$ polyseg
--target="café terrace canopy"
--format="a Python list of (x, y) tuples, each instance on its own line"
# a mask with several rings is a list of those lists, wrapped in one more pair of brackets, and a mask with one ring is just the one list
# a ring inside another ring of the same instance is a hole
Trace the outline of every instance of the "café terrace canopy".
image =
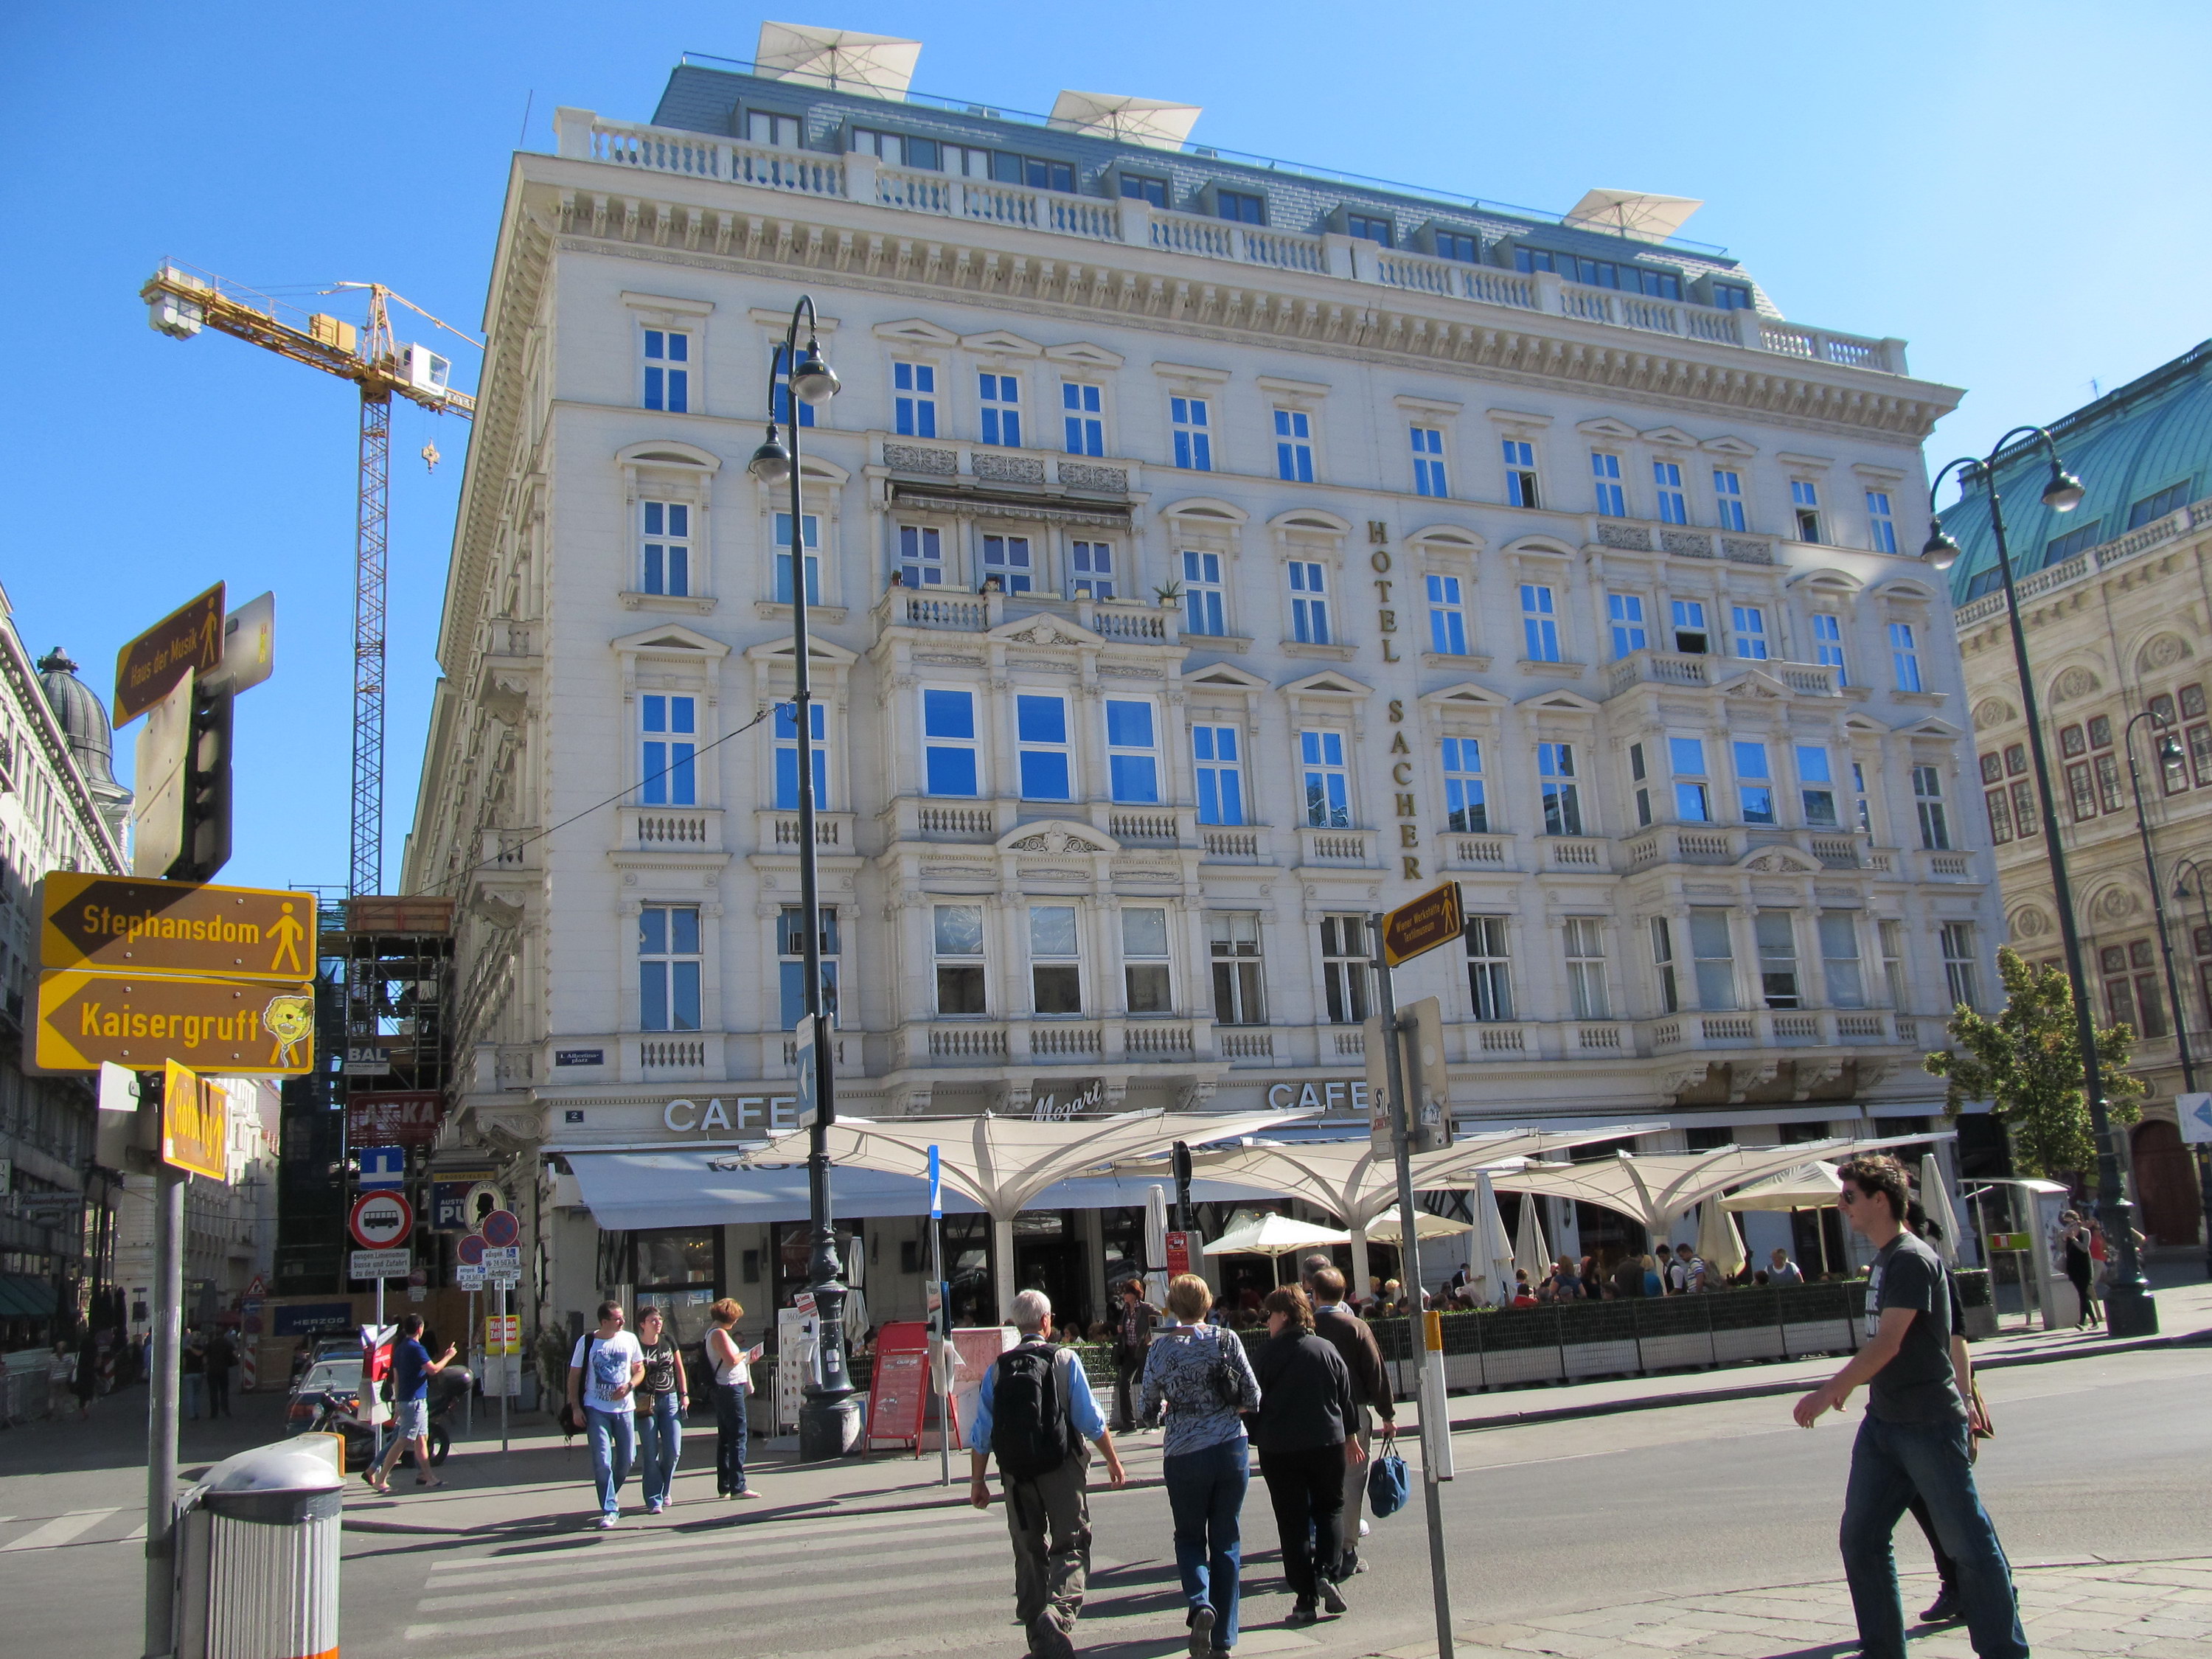
[(1662, 1233), (1698, 1205), (1735, 1188), (1825, 1158), (1840, 1158), (1893, 1146), (1949, 1138), (1949, 1132), (1925, 1133), (1861, 1140), (1835, 1139), (1763, 1147), (1726, 1146), (1698, 1152), (1644, 1154), (1616, 1152), (1613, 1158), (1579, 1164), (1528, 1164), (1517, 1170), (1494, 1172), (1492, 1181), (1497, 1190), (1540, 1194), (1592, 1203), (1635, 1218), (1653, 1233)]
[[(1114, 1164), (1151, 1153), (1165, 1153), (1178, 1140), (1193, 1146), (1249, 1135), (1310, 1114), (1278, 1110), (1244, 1114), (1131, 1113), (1049, 1121), (995, 1115), (886, 1121), (842, 1118), (827, 1130), (827, 1150), (832, 1165), (912, 1177), (927, 1176), (929, 1147), (938, 1146), (943, 1187), (992, 1217), (1000, 1261), (1012, 1266), (1013, 1218), (1048, 1188), (1070, 1179), (1107, 1173)], [(759, 1164), (802, 1164), (807, 1154), (808, 1131), (783, 1135), (752, 1156)], [(1001, 1316), (1010, 1316), (1014, 1288), (1011, 1270), (996, 1274)]]

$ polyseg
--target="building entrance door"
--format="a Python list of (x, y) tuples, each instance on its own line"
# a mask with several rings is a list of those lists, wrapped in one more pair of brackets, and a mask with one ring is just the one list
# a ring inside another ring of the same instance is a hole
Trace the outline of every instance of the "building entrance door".
[(2158, 1246), (2189, 1246), (2197, 1243), (2201, 1206), (2200, 1183), (2191, 1155), (2174, 1124), (2159, 1119), (2138, 1124), (2132, 1136), (2132, 1149), (2136, 1184), (2141, 1203), (2139, 1226)]
[(1079, 1333), (1095, 1319), (1087, 1256), (1072, 1211), (1023, 1212), (1013, 1223), (1015, 1290), (1040, 1289), (1051, 1299), (1056, 1328), (1071, 1324)]

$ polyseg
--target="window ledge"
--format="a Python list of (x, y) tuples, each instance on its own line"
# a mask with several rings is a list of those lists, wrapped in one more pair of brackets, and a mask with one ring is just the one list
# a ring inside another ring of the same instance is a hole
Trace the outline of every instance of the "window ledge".
[(1547, 676), (1571, 679), (1582, 678), (1588, 665), (1578, 662), (1558, 661), (1537, 661), (1523, 659), (1518, 660), (1518, 667), (1524, 675)]
[[(833, 624), (844, 623), (848, 614), (848, 607), (811, 604), (807, 606), (810, 620), (817, 618)], [(757, 615), (765, 620), (790, 619), (793, 614), (793, 608), (790, 604), (761, 601), (757, 601), (755, 606)]]
[(1946, 701), (1948, 694), (1941, 692), (1896, 690), (1892, 693), (1893, 699), (1897, 702), (1933, 708), (1940, 707)]
[(1420, 653), (1421, 663), (1427, 667), (1465, 670), (1484, 673), (1489, 670), (1490, 660), (1488, 657), (1427, 652)]
[(718, 602), (714, 596), (698, 594), (678, 596), (649, 593), (625, 590), (618, 594), (619, 600), (625, 609), (700, 614), (711, 613)]
[(1281, 642), (1280, 649), (1287, 656), (1347, 662), (1356, 660), (1357, 650), (1349, 645), (1310, 643), (1287, 640)]
[(1249, 653), (1255, 641), (1249, 636), (1196, 634), (1185, 630), (1180, 635), (1182, 641), (1191, 650), (1211, 649), (1234, 655)]

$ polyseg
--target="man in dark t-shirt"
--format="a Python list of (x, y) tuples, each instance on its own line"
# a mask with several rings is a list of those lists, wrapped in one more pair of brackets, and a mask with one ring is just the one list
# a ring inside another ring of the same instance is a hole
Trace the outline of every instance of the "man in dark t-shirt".
[(1865, 1383), (1869, 1402), (1854, 1447), (1839, 1540), (1864, 1659), (1905, 1659), (1904, 1621), (1892, 1547), (1893, 1528), (1917, 1493), (1925, 1501), (1943, 1547), (1957, 1565), (1959, 1601), (1978, 1659), (2027, 1659), (2029, 1650), (2021, 1627), (2008, 1565), (1976, 1489), (1969, 1452), (1968, 1410), (1953, 1365), (1951, 1296), (1942, 1261), (1927, 1244), (1903, 1229), (1911, 1194), (1904, 1169), (1892, 1157), (1862, 1154), (1843, 1166), (1839, 1203), (1850, 1224), (1878, 1249), (1869, 1280), (1866, 1333), (1860, 1351), (1834, 1377), (1796, 1402), (1794, 1420), (1809, 1429)]

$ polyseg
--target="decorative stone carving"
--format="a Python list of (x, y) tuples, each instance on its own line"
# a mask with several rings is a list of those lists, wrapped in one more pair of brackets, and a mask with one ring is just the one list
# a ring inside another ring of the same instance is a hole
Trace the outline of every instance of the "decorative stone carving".
[(1113, 664), (1100, 665), (1097, 672), (1101, 676), (1138, 679), (1158, 680), (1166, 678), (1161, 670), (1139, 666)]
[(1062, 830), (1052, 829), (1011, 843), (1011, 850), (1020, 852), (1037, 852), (1060, 854), (1070, 853), (1098, 853), (1107, 850), (1104, 847)]
[(1740, 563), (1769, 565), (1773, 563), (1771, 546), (1765, 542), (1723, 537), (1722, 540), (1723, 556), (1726, 560)]
[(1006, 659), (1007, 665), (1012, 668), (1073, 676), (1079, 672), (1079, 667), (1076, 663), (1063, 659), (1025, 659), (1010, 656)]
[(2016, 939), (2031, 939), (2044, 937), (2052, 930), (2053, 923), (2050, 916), (2037, 906), (2024, 906), (2011, 921), (2010, 931)]
[(1644, 528), (1601, 521), (1597, 527), (1600, 545), (1630, 550), (1651, 551), (1650, 533)]
[(1802, 1101), (1809, 1099), (1815, 1090), (1826, 1088), (1839, 1080), (1849, 1057), (1840, 1055), (1822, 1060), (1799, 1060), (1793, 1064), (1793, 1098)]
[(1743, 1103), (1753, 1091), (1770, 1087), (1778, 1078), (1782, 1060), (1777, 1057), (1754, 1064), (1731, 1064), (1729, 1067), (1729, 1103)]
[(1127, 473), (1126, 469), (1061, 459), (1057, 467), (1059, 482), (1066, 488), (1115, 494), (1126, 494), (1127, 489)]
[(886, 442), (884, 447), (884, 464), (894, 470), (950, 477), (957, 473), (957, 451)]
[(2193, 653), (2186, 641), (2176, 634), (2166, 632), (2157, 635), (2144, 645), (2138, 655), (2137, 665), (2139, 671), (2147, 672), (2170, 667), (2190, 659)]
[(520, 923), (526, 915), (525, 905), (506, 900), (480, 889), (471, 894), (469, 904), (470, 912), (497, 928), (512, 929)]
[(520, 727), (527, 718), (529, 694), (526, 684), (501, 678), (494, 678), (488, 684), (480, 699), (481, 705), (488, 714), (510, 726)]
[(1711, 538), (1692, 532), (1668, 529), (1661, 531), (1662, 550), (1670, 555), (1710, 559), (1715, 556)]
[(1045, 482), (1042, 461), (1036, 458), (976, 453), (971, 457), (971, 466), (975, 477), (995, 482), (1041, 485)]
[(1662, 1095), (1679, 1096), (1686, 1091), (1704, 1085), (1710, 1073), (1712, 1063), (1705, 1061), (1694, 1061), (1662, 1072), (1659, 1079), (1659, 1088)]
[(2015, 710), (2001, 698), (1991, 697), (1984, 700), (1974, 708), (1972, 722), (1975, 731), (1985, 731), (2010, 721), (2017, 717)]
[(1054, 646), (1076, 646), (1083, 642), (1076, 637), (1062, 632), (1049, 617), (1039, 617), (1024, 629), (1006, 636), (1009, 641), (1039, 647)]
[(980, 655), (951, 652), (918, 652), (914, 653), (913, 660), (917, 663), (941, 665), (980, 667), (985, 665), (985, 659)]
[(2089, 908), (2092, 915), (2100, 920), (2118, 923), (2134, 916), (2142, 907), (2136, 895), (2127, 888), (2116, 884), (2106, 888), (2094, 899)]
[(2094, 695), (2101, 690), (2101, 683), (2094, 672), (2086, 667), (2078, 665), (2068, 669), (2058, 677), (2053, 686), (2051, 700), (2056, 704), (2074, 701)]
[(1050, 881), (1087, 881), (1090, 872), (1081, 870), (1063, 868), (1036, 867), (1025, 870), (1022, 872), (1024, 879)]

